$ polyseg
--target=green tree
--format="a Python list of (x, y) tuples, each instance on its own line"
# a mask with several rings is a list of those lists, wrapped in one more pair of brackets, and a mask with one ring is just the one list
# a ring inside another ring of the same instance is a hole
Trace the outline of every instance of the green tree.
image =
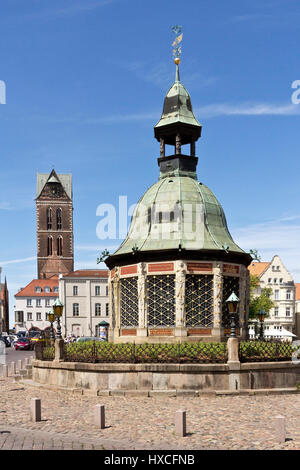
[(259, 277), (250, 275), (250, 297), (249, 314), (249, 318), (253, 319), (257, 318), (258, 314), (260, 310), (264, 310), (268, 316), (271, 309), (275, 307), (275, 303), (271, 299), (272, 292), (272, 288), (264, 288), (259, 296), (255, 296), (254, 293), (255, 288), (259, 286)]

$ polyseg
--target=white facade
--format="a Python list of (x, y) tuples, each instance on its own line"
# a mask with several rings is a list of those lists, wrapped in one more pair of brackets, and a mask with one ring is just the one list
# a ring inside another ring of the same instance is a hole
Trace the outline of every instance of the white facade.
[(62, 334), (66, 336), (72, 333), (76, 336), (99, 336), (98, 324), (102, 321), (105, 321), (111, 325), (111, 319), (109, 310), (108, 289), (108, 270), (81, 270), (70, 273), (66, 276), (60, 276), (59, 283), (59, 293), (60, 299), (64, 306), (64, 311), (62, 321)]
[[(264, 323), (266, 330), (280, 330), (280, 326), (290, 332), (294, 333), (296, 324), (295, 301), (295, 285), (292, 276), (283, 264), (279, 256), (275, 255), (269, 264), (261, 263), (266, 265), (265, 269), (258, 275), (260, 282), (260, 286), (254, 291), (254, 295), (260, 295), (264, 288), (272, 288), (272, 294), (271, 298), (276, 305), (270, 312)], [(253, 262), (249, 268), (251, 274), (256, 274), (259, 263)]]
[(47, 318), (49, 313), (52, 311), (52, 307), (58, 296), (58, 279), (55, 280), (49, 279), (50, 280), (40, 279), (38, 280), (34, 280), (24, 288), (19, 291), (15, 296), (15, 306), (14, 310), (15, 316), (15, 321), (14, 325), (17, 332), (22, 331), (28, 331), (33, 328), (38, 328), (40, 331), (50, 327), (50, 323)]

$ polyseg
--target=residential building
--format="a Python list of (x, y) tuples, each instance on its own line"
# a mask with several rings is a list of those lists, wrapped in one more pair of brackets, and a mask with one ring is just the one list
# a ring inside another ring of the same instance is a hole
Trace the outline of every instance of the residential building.
[[(254, 291), (254, 295), (260, 295), (263, 289), (267, 287), (272, 289), (271, 299), (275, 302), (275, 307), (271, 309), (269, 314), (265, 320), (265, 324), (266, 336), (268, 331), (284, 329), (292, 333), (296, 332), (295, 296), (295, 285), (292, 276), (286, 268), (278, 255), (275, 255), (271, 261), (272, 262), (259, 262), (253, 261), (249, 267), (250, 275), (256, 275), (259, 279), (259, 286)], [(251, 336), (251, 327), (249, 332)]]
[(72, 333), (76, 336), (99, 336), (99, 323), (104, 320), (110, 324), (111, 320), (109, 308), (108, 291), (108, 270), (77, 270), (59, 278), (59, 285), (60, 299), (64, 306), (64, 310), (62, 322), (62, 333), (66, 336)]
[(52, 311), (52, 306), (59, 294), (59, 287), (58, 276), (47, 279), (37, 279), (33, 280), (24, 288), (20, 289), (18, 293), (15, 296), (15, 325), (16, 332), (23, 331), (28, 332), (32, 330), (44, 330), (50, 327), (50, 324), (48, 320), (48, 313)]
[(300, 283), (296, 283), (295, 286), (295, 302), (296, 320), (296, 334), (299, 339), (300, 337)]
[(0, 334), (5, 333), (3, 332), (9, 333), (9, 295), (7, 287), (7, 284), (6, 277), (4, 283), (1, 283), (1, 267), (0, 269)]
[(65, 274), (74, 270), (73, 239), (73, 213), (72, 190), (72, 174), (56, 174), (53, 168), (50, 174), (37, 174), (36, 212), (37, 218), (37, 250), (38, 278), (50, 278), (54, 275)]

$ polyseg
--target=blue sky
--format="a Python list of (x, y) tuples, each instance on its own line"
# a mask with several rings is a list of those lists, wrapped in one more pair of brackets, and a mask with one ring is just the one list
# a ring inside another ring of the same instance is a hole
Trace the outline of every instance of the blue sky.
[(181, 80), (191, 94), (194, 111), (203, 126), (202, 136), (197, 146), (199, 178), (213, 190), (223, 206), (232, 236), (246, 250), (257, 247), (264, 261), (278, 253), (296, 281), (300, 282), (299, 134), (300, 106), (291, 103), (292, 82), (300, 78), (298, 43), (300, 28), (300, 3), (296, 0), (188, 0), (184, 2), (177, 0), (152, 1), (128, 0), (1, 0), (0, 80), (5, 81), (7, 90), (6, 105), (0, 104), (1, 177), (0, 192), (0, 265), (7, 276), (13, 310), (13, 294), (36, 276), (36, 249), (35, 188), (37, 172), (50, 172), (53, 165), (58, 173), (71, 172), (73, 176), (75, 259), (75, 268), (97, 268), (96, 259), (101, 249), (119, 245), (119, 240), (99, 240), (96, 235), (97, 222), (96, 209), (100, 203), (116, 204), (120, 195), (127, 195), (129, 205), (134, 203), (158, 177), (159, 144), (153, 139), (153, 128), (161, 114), (164, 96), (174, 79), (171, 45), (173, 39), (171, 28), (175, 23), (183, 26), (184, 35)]

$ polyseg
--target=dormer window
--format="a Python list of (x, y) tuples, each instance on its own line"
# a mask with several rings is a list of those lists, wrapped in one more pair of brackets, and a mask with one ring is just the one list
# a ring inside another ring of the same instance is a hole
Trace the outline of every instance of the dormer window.
[(42, 290), (40, 286), (36, 286), (35, 288), (35, 292), (40, 293), (41, 293)]
[(50, 287), (49, 286), (45, 286), (45, 290), (44, 288), (45, 293), (50, 293), (51, 291)]

